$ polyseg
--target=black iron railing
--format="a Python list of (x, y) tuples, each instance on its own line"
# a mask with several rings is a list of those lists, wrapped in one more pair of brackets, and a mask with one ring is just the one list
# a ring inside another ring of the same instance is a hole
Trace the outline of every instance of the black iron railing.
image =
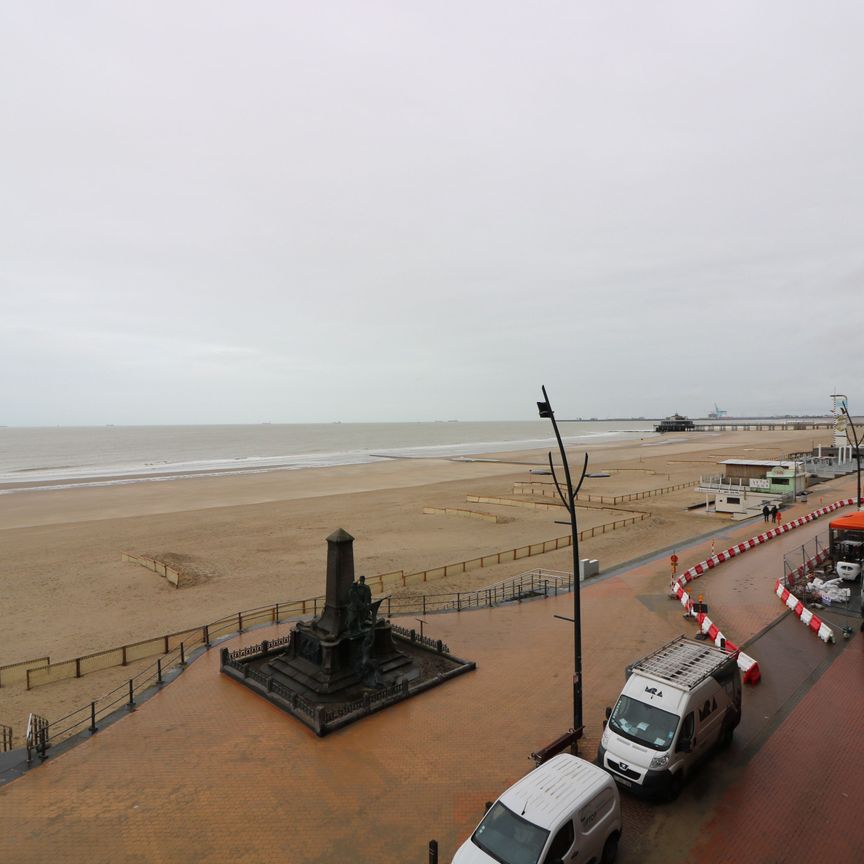
[(228, 655), (231, 660), (236, 660), (253, 657), (266, 654), (273, 649), (287, 646), (292, 642), (293, 634), (289, 633), (288, 635), (271, 640), (264, 640), (260, 643), (244, 647), (231, 652)]
[(28, 766), (32, 761), (33, 754), (36, 753), (44, 760), (47, 750), (50, 745), (49, 734), (49, 722), (43, 717), (32, 713), (29, 715), (25, 737), (25, 744), (27, 752), (27, 760)]
[(178, 647), (136, 675), (94, 700), (53, 721), (31, 714), (26, 735), (29, 762), (34, 751), (44, 758), (49, 747), (54, 746), (82, 732), (89, 731), (90, 735), (98, 731), (99, 725), (111, 714), (124, 705), (130, 711), (135, 710), (137, 704), (135, 699), (152, 686), (162, 686), (165, 674), (171, 667), (187, 665), (185, 643), (181, 643)]

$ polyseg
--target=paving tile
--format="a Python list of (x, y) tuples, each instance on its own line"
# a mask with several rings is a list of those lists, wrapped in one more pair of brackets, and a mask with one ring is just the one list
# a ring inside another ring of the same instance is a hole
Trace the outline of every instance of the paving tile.
[[(456, 654), (477, 661), (478, 669), (323, 739), (219, 672), (217, 649), (199, 658), (175, 681), (127, 717), (0, 790), (0, 859), (20, 864), (43, 862), (271, 862), (425, 861), (427, 840), (437, 838), (445, 862), (481, 816), (484, 804), (532, 767), (528, 754), (563, 733), (571, 723), (572, 626), (552, 616), (572, 614), (571, 595), (493, 609), (427, 617), (427, 633), (445, 640)], [(594, 757), (605, 706), (617, 698), (627, 664), (680, 633), (695, 633), (695, 624), (683, 620), (681, 606), (665, 598), (670, 572), (661, 560), (587, 586), (582, 593), (586, 733), (582, 751)], [(844, 701), (848, 689), (837, 683), (822, 696), (804, 700), (812, 713), (783, 725), (789, 743), (765, 756), (765, 805), (734, 797), (720, 810), (712, 838), (734, 814), (741, 832), (780, 813), (806, 823), (805, 805), (796, 804), (777, 776), (788, 747), (813, 750), (831, 761), (832, 785), (825, 785), (812, 765), (799, 779), (812, 778), (815, 799), (834, 802), (840, 765), (823, 735), (815, 747), (809, 730), (827, 727), (826, 705), (851, 737), (860, 737), (861, 702), (849, 713)], [(742, 641), (782, 611), (769, 589), (786, 541), (799, 545), (824, 525), (818, 523), (720, 567), (693, 585), (706, 593), (713, 617), (730, 638)], [(253, 631), (225, 644), (234, 648), (287, 632), (283, 627)], [(843, 675), (856, 675), (852, 645), (843, 658)], [(727, 533), (734, 540), (753, 535), (752, 527), (738, 526)], [(682, 562), (701, 555), (702, 545), (681, 551)], [(860, 813), (860, 793), (853, 804)]]

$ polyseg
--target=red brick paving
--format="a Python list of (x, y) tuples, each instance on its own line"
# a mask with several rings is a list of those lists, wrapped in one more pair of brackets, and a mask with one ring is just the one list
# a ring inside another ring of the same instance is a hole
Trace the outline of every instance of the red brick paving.
[[(498, 609), (429, 617), (428, 633), (447, 642), (455, 653), (479, 662), (475, 671), (323, 739), (220, 673), (217, 650), (194, 662), (181, 677), (125, 719), (0, 790), (0, 858), (15, 864), (34, 862), (285, 862), (424, 861), (427, 840), (437, 837), (445, 862), (479, 817), (484, 803), (532, 767), (527, 754), (562, 733), (571, 723), (572, 628), (552, 614), (570, 614), (572, 598), (568, 595)], [(583, 593), (586, 756), (594, 755), (604, 707), (619, 693), (625, 665), (661, 642), (696, 627), (682, 620), (680, 606), (664, 598), (670, 575), (664, 562), (654, 562), (590, 586)], [(733, 640), (743, 641), (774, 600), (754, 601), (759, 613), (747, 612), (739, 629), (735, 617), (742, 604), (723, 595), (758, 570), (769, 591), (780, 555), (757, 565), (759, 552), (751, 551), (700, 579), (708, 600), (717, 597), (716, 621)], [(848, 728), (848, 740), (859, 740), (861, 729), (842, 705), (842, 688), (835, 689), (831, 708)], [(269, 628), (233, 640), (231, 647), (269, 637), (286, 628)], [(806, 727), (834, 729), (817, 705)], [(787, 534), (800, 544), (822, 526)], [(755, 532), (741, 526), (728, 534), (736, 540)], [(782, 539), (764, 548), (781, 550)], [(846, 653), (861, 659), (853, 644)]]
[[(180, 678), (125, 719), (0, 790), (6, 860), (18, 862), (185, 861), (422, 861), (429, 838), (440, 839), (443, 856), (449, 855), (482, 813), (482, 804), (532, 766), (527, 754), (562, 733), (570, 723), (571, 627), (551, 615), (569, 613), (571, 597), (457, 615), (430, 617), (429, 632), (447, 641), (455, 652), (479, 661), (477, 670), (321, 740), (294, 720), (219, 673), (217, 650), (194, 662)], [(594, 646), (584, 668), (595, 698), (585, 701), (594, 750), (604, 703), (614, 698), (625, 665), (645, 648), (657, 635), (674, 636), (643, 604), (633, 603), (631, 589), (622, 579), (611, 579), (585, 592), (585, 645)], [(269, 634), (261, 629), (237, 642), (257, 641)], [(619, 631), (626, 639), (608, 638)]]
[(711, 820), (703, 826), (700, 839), (689, 854), (689, 862), (725, 864), (806, 862), (812, 864), (850, 864), (864, 860), (864, 745), (864, 638), (856, 636), (854, 642), (839, 656), (745, 768), (743, 774), (722, 797)]

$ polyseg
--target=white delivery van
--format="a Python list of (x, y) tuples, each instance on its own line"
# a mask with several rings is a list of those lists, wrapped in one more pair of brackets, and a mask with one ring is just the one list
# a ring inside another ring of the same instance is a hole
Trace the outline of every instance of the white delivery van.
[(615, 857), (622, 828), (619, 792), (609, 775), (590, 762), (567, 754), (560, 754), (538, 767), (504, 792), (490, 808), (469, 839), (464, 842), (452, 860), (453, 864), (578, 864), (609, 864)]
[(675, 798), (691, 768), (715, 747), (728, 745), (741, 718), (741, 676), (737, 664), (737, 654), (731, 654), (709, 643), (690, 640), (681, 636), (629, 667), (624, 688), (613, 709), (607, 709), (607, 722), (598, 751), (597, 763), (608, 771), (618, 784), (634, 792)]

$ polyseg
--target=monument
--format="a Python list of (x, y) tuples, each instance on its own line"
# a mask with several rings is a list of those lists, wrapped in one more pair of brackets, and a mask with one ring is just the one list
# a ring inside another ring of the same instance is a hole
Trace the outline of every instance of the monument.
[(310, 621), (299, 621), (287, 636), (234, 651), (222, 650), (221, 672), (234, 678), (310, 726), (320, 736), (474, 668), (475, 663), (452, 656), (445, 644), (392, 624), (380, 615), (381, 599), (374, 601), (363, 576), (355, 581), (352, 536), (340, 528), (328, 537), (325, 607), (321, 615)]

